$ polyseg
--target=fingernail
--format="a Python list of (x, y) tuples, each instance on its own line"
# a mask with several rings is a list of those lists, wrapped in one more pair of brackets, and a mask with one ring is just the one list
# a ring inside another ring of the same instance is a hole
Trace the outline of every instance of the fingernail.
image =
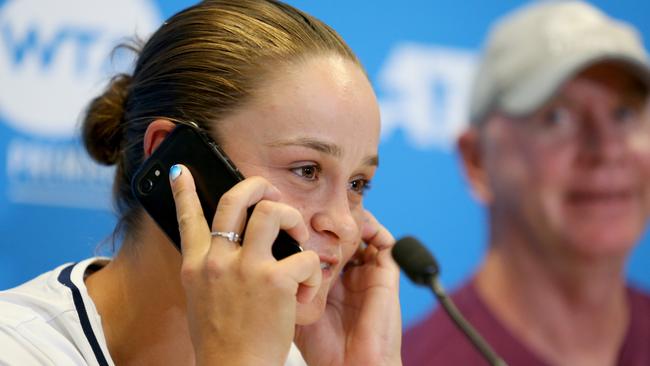
[(181, 175), (182, 171), (181, 167), (178, 165), (174, 165), (170, 168), (169, 175), (171, 180), (174, 181)]

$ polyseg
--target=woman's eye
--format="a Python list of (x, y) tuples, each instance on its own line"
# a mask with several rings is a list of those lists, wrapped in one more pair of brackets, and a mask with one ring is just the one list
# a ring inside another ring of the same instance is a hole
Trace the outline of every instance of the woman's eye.
[(355, 179), (349, 183), (349, 189), (358, 194), (363, 195), (369, 188), (370, 190), (370, 181), (366, 179)]
[(295, 174), (305, 179), (310, 180), (315, 180), (318, 178), (318, 174), (320, 170), (320, 168), (316, 165), (304, 165), (306, 166), (295, 167), (297, 168), (292, 168), (291, 171)]

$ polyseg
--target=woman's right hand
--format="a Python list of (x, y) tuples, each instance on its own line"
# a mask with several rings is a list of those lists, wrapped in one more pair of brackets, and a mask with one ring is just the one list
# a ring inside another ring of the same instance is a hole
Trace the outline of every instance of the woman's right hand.
[[(237, 184), (221, 198), (211, 228), (207, 224), (197, 196), (193, 179), (188, 169), (179, 165), (180, 175), (169, 173), (177, 211), (182, 247), (181, 281), (186, 293), (188, 322), (198, 364), (243, 365), (282, 365), (286, 360), (294, 335), (296, 302), (309, 302), (314, 297), (321, 282), (320, 258), (312, 251), (306, 251), (276, 262), (271, 253), (271, 246), (280, 229), (284, 229), (300, 243), (306, 241), (309, 234), (301, 215), (296, 209), (278, 202), (280, 192), (262, 177), (251, 177)], [(240, 233), (245, 224), (247, 207), (257, 204), (247, 224), (244, 243), (240, 245), (225, 238), (211, 235), (211, 231), (233, 232)]]

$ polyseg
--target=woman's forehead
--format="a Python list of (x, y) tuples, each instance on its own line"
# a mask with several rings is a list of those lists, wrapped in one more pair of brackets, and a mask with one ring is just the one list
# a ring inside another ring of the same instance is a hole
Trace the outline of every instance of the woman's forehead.
[(277, 70), (274, 77), (262, 85), (253, 98), (244, 108), (258, 114), (258, 119), (271, 122), (279, 129), (284, 125), (288, 130), (313, 127), (325, 130), (332, 127), (353, 130), (379, 130), (379, 109), (374, 92), (364, 73), (357, 64), (339, 57), (321, 57), (300, 63), (286, 73), (281, 70)]
[(286, 72), (281, 69), (275, 71), (273, 77), (263, 84), (252, 99), (220, 124), (218, 128), (223, 137), (230, 135), (242, 135), (244, 131), (248, 140), (267, 145), (286, 145), (286, 141), (316, 141), (318, 146), (337, 146), (332, 151), (339, 150), (343, 151), (361, 148), (368, 155), (372, 149), (375, 156), (379, 138), (379, 108), (373, 91), (365, 75), (358, 65), (350, 61), (335, 57), (312, 58), (296, 65)]

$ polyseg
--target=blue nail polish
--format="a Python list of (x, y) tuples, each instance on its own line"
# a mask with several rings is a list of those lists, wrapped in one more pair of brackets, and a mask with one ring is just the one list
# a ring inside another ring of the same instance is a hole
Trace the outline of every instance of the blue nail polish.
[(182, 171), (181, 167), (178, 165), (174, 165), (170, 168), (169, 175), (171, 180), (174, 181), (181, 175)]

